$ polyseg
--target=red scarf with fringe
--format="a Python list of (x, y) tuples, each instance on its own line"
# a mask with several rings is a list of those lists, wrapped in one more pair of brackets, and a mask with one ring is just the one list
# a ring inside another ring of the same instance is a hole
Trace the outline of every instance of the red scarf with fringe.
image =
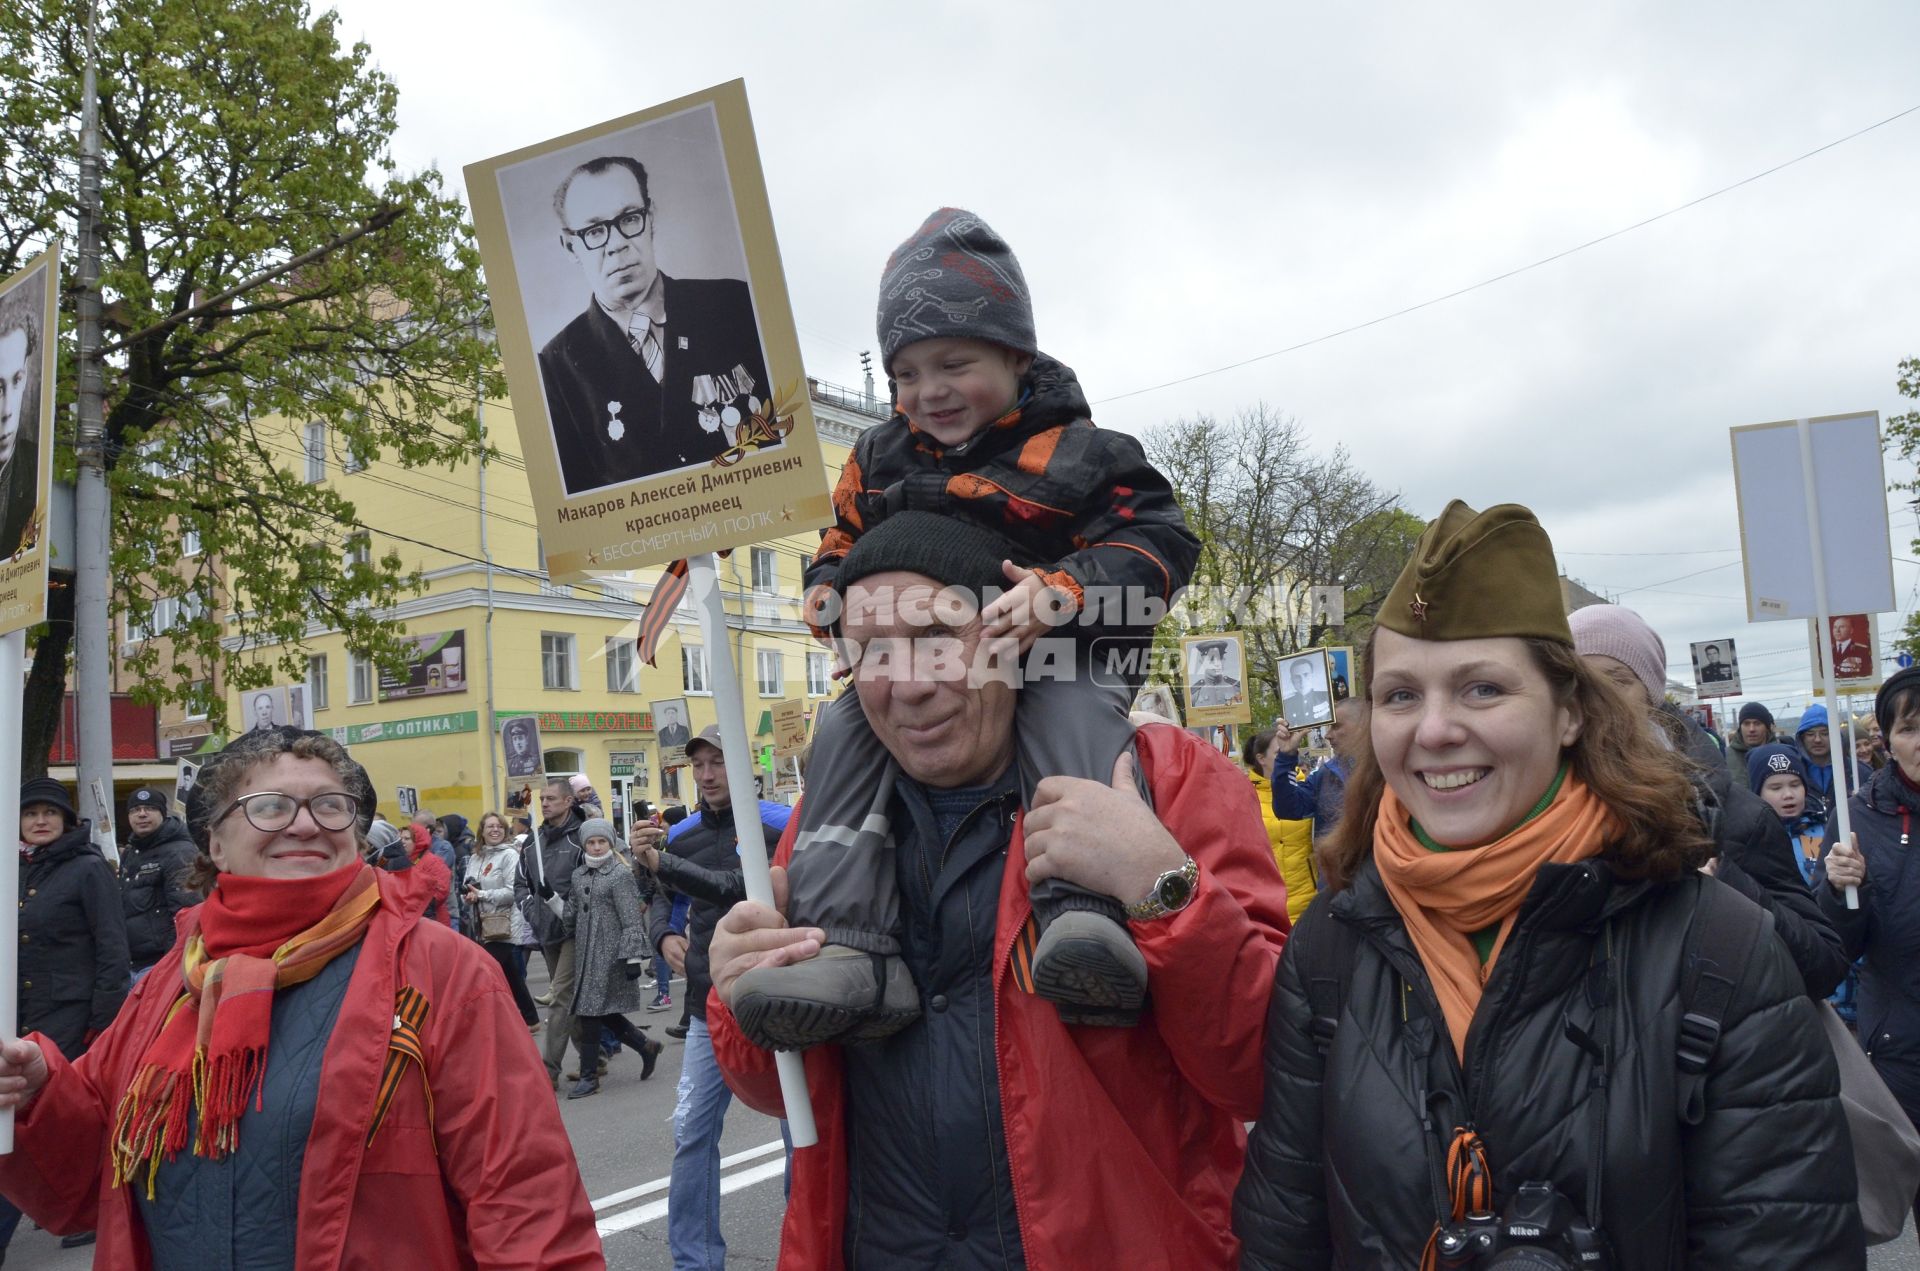
[(198, 1109), (200, 1123), (191, 1150), (204, 1158), (219, 1160), (237, 1147), (238, 1124), (250, 1100), (258, 1111), (271, 1027), (273, 991), (313, 979), (332, 959), (361, 940), (380, 902), (373, 868), (358, 861), (319, 878), (275, 879), (222, 874), (212, 895), (198, 910), (182, 956), (184, 989), (143, 1058), (116, 1114), (111, 1143), (115, 1186), (123, 1185), (145, 1163), (150, 1200), (159, 1163), (185, 1149), (191, 1110)]

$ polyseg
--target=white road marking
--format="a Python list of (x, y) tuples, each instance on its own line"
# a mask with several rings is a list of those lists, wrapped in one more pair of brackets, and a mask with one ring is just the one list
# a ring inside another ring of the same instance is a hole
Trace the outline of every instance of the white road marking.
[[(656, 1221), (666, 1216), (670, 1203), (664, 1198), (599, 1221), (597, 1225), (598, 1233), (603, 1237)], [(784, 1153), (780, 1158), (722, 1177), (719, 1192), (723, 1195), (784, 1175), (785, 1162)], [(779, 1150), (783, 1145), (777, 1142), (771, 1146)], [(667, 1180), (655, 1180), (663, 1188)]]
[[(725, 1194), (784, 1173), (784, 1143), (778, 1139), (723, 1158), (719, 1163), (723, 1170), (776, 1153), (782, 1154), (780, 1159), (722, 1179), (721, 1192)], [(671, 1176), (664, 1176), (592, 1201), (592, 1208), (596, 1215), (642, 1197), (667, 1190)], [(603, 1221), (599, 1225), (602, 1236), (653, 1221), (667, 1213), (664, 1199)]]

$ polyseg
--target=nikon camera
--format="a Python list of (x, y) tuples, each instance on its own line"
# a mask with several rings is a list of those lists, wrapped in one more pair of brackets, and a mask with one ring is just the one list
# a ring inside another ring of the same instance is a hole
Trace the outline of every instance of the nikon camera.
[(1453, 1271), (1484, 1271), (1495, 1267), (1510, 1271), (1610, 1271), (1614, 1264), (1603, 1234), (1584, 1223), (1570, 1202), (1548, 1182), (1522, 1183), (1501, 1216), (1475, 1213), (1440, 1230), (1435, 1241), (1438, 1266)]

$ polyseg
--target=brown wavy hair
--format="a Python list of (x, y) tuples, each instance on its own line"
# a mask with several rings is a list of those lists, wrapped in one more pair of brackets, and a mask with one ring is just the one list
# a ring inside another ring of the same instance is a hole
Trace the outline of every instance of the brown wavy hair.
[[(1710, 860), (1715, 849), (1695, 811), (1695, 795), (1684, 755), (1661, 744), (1642, 709), (1590, 668), (1569, 644), (1530, 637), (1524, 641), (1535, 667), (1545, 676), (1557, 701), (1575, 707), (1584, 722), (1579, 736), (1566, 753), (1573, 772), (1597, 794), (1624, 829), (1600, 854), (1624, 878), (1663, 881), (1679, 878)], [(1343, 812), (1325, 857), (1332, 891), (1346, 887), (1372, 853), (1375, 826), (1386, 783), (1371, 744), (1370, 726), (1354, 728)], [(1374, 642), (1370, 635), (1362, 652), (1369, 684), (1372, 680)]]

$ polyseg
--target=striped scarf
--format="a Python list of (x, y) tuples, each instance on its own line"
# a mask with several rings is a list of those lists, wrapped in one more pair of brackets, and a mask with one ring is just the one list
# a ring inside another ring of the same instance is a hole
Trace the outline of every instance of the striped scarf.
[(250, 1101), (260, 1110), (274, 990), (311, 981), (332, 959), (360, 942), (380, 902), (373, 868), (357, 861), (329, 875), (305, 879), (271, 879), (223, 874), (212, 896), (198, 910), (183, 953), (183, 994), (174, 1002), (119, 1105), (111, 1137), (115, 1187), (123, 1185), (145, 1164), (148, 1199), (152, 1199), (158, 1166), (186, 1147), (191, 1112), (200, 1114), (193, 1152), (216, 1161), (237, 1148), (239, 1122)]

